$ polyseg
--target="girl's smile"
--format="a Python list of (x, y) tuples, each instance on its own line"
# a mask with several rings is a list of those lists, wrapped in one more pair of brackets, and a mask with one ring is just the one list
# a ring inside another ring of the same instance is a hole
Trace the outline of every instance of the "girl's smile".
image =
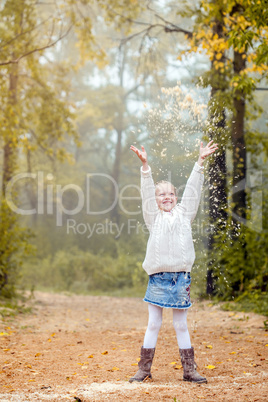
[(157, 184), (155, 192), (156, 197), (156, 201), (159, 208), (160, 209), (166, 212), (170, 211), (174, 208), (177, 203), (177, 198), (175, 194), (175, 189), (173, 185), (171, 183), (167, 182), (163, 182), (158, 184)]

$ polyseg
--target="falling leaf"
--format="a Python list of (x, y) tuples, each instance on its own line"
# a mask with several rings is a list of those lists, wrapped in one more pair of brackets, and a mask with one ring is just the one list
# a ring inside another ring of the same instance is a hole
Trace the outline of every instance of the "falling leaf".
[(212, 349), (212, 345), (206, 345), (206, 348)]
[(55, 333), (53, 333), (52, 332), (51, 337), (54, 337), (55, 335)]
[(93, 355), (89, 355), (88, 358), (93, 358), (94, 356)]
[(9, 334), (5, 332), (1, 332), (0, 335), (1, 336), (8, 336)]
[(42, 354), (40, 353), (36, 353), (35, 356), (36, 357), (40, 356)]
[(11, 349), (3, 349), (3, 351), (9, 351)]
[(205, 368), (210, 369), (215, 369), (216, 367), (212, 365), (208, 365), (206, 366), (205, 367)]
[(51, 339), (50, 338), (46, 341), (51, 342)]
[(234, 352), (230, 352), (229, 354), (236, 354), (238, 352), (232, 351)]
[(173, 365), (177, 364), (177, 362), (172, 362), (169, 364)]
[(104, 355), (108, 354), (108, 351), (104, 351), (103, 353), (102, 351), (102, 355)]
[(180, 365), (176, 365), (175, 364), (174, 369), (180, 369), (184, 366)]
[(31, 368), (33, 367), (29, 364), (24, 366), (27, 368)]
[(88, 376), (82, 376), (82, 378), (88, 378)]
[(131, 366), (137, 366), (139, 364), (137, 363), (132, 363)]

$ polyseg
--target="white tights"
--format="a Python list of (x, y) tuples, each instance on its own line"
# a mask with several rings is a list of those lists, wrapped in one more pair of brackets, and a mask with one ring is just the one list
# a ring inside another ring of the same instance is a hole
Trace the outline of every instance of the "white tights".
[[(162, 314), (163, 308), (149, 303), (148, 304), (149, 317), (148, 326), (145, 334), (143, 348), (155, 348), (157, 341), (159, 331), (161, 327), (162, 321)], [(187, 309), (173, 309), (173, 325), (176, 332), (177, 341), (180, 349), (186, 349), (191, 348), (190, 338), (187, 326)]]

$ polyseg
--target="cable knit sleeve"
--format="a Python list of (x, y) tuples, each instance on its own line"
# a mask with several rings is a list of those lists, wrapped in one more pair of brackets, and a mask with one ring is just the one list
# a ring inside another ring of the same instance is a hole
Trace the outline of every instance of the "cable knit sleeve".
[(155, 197), (155, 187), (152, 176), (151, 170), (150, 166), (147, 171), (143, 171), (141, 166), (141, 187), (142, 207), (144, 220), (149, 230), (150, 230), (152, 225), (153, 225), (156, 215), (158, 211), (158, 208)]
[(201, 196), (201, 192), (204, 180), (204, 176), (203, 172), (204, 168), (197, 163), (195, 163), (194, 167), (188, 180), (185, 188), (183, 194), (182, 199), (178, 207), (181, 208), (185, 214), (189, 219), (192, 223), (196, 215), (199, 205)]

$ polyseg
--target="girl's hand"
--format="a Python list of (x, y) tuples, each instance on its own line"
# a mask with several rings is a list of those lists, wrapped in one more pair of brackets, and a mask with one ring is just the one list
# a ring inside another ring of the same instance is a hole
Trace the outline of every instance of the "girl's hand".
[(203, 142), (200, 143), (200, 147), (198, 163), (201, 167), (202, 166), (204, 159), (215, 152), (218, 148), (217, 144), (213, 144), (213, 140), (206, 145), (206, 147), (203, 146)]
[(136, 154), (144, 165), (145, 164), (147, 163), (147, 154), (143, 146), (141, 146), (142, 150), (140, 150), (134, 146), (132, 145), (131, 144), (130, 148), (132, 151), (136, 153)]

